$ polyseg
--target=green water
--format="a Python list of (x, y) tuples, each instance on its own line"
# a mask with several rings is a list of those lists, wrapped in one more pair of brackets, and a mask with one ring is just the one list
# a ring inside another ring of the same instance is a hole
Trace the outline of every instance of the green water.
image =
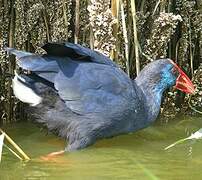
[(108, 180), (121, 179), (154, 180), (158, 179), (169, 180), (189, 180), (202, 179), (202, 140), (190, 141), (175, 147), (167, 151), (164, 148), (177, 140), (188, 136), (202, 127), (202, 118), (198, 117), (179, 117), (167, 123), (157, 123), (153, 126), (136, 133), (116, 137), (99, 141), (94, 145), (84, 150), (63, 155), (49, 161), (42, 160), (40, 157), (51, 152), (60, 150), (64, 148), (65, 144), (64, 140), (57, 137), (52, 134), (47, 134), (47, 131), (32, 123), (17, 123), (2, 127), (23, 149), (32, 159), (30, 162), (21, 162), (6, 149), (4, 149), (0, 171), (0, 180), (50, 180), (65, 180), (69, 179), (88, 180)]

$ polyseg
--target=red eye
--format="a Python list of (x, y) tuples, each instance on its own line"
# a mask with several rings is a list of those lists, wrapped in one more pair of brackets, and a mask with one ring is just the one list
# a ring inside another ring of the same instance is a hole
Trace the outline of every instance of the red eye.
[(179, 73), (176, 67), (173, 67), (172, 69), (172, 73), (176, 76), (180, 75), (179, 74)]

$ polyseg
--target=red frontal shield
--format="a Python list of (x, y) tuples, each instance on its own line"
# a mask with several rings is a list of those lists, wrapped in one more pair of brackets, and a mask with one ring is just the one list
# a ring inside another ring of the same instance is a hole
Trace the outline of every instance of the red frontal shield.
[(178, 71), (179, 72), (179, 76), (177, 77), (176, 82), (175, 88), (180, 90), (184, 92), (189, 94), (193, 94), (195, 91), (194, 85), (193, 84), (189, 78), (179, 67), (179, 66), (172, 61), (171, 61), (172, 63)]

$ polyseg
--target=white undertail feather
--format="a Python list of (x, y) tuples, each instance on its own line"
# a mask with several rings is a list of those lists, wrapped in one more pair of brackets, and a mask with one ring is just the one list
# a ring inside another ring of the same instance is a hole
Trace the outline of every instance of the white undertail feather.
[[(24, 81), (26, 80), (21, 77), (15, 72), (15, 76), (12, 80), (12, 84), (13, 90), (14, 95), (21, 101), (25, 103), (27, 103), (31, 105), (31, 106), (35, 106), (41, 103), (42, 101), (42, 97), (41, 97), (37, 94), (36, 93), (34, 90), (22, 83), (23, 82), (26, 82)], [(22, 82), (20, 82), (21, 79)]]

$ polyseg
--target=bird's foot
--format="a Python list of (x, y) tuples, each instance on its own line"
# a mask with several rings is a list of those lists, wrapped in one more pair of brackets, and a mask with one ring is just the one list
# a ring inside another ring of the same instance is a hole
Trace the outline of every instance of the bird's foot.
[(48, 154), (44, 156), (41, 156), (41, 159), (45, 161), (53, 161), (58, 157), (64, 154), (65, 151), (63, 150), (55, 152), (53, 152)]

